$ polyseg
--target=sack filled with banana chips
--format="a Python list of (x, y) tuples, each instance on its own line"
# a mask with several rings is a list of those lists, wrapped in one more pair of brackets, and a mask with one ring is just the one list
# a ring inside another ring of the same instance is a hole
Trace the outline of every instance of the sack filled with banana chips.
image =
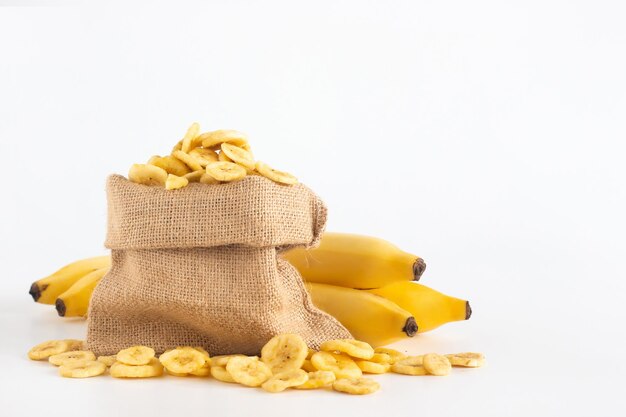
[(317, 348), (324, 340), (350, 338), (350, 334), (336, 319), (314, 307), (296, 268), (277, 255), (295, 246), (313, 247), (318, 244), (326, 222), (326, 207), (314, 193), (302, 184), (282, 185), (260, 175), (249, 175), (237, 181), (212, 185), (192, 181), (183, 188), (175, 190), (136, 183), (114, 174), (107, 181), (108, 227), (105, 245), (112, 253), (112, 267), (94, 290), (88, 313), (87, 348), (99, 355), (113, 354), (129, 346), (140, 345), (151, 346), (159, 353), (177, 346), (204, 346), (212, 355), (235, 353), (258, 354), (267, 340), (279, 333), (301, 334), (309, 347)]

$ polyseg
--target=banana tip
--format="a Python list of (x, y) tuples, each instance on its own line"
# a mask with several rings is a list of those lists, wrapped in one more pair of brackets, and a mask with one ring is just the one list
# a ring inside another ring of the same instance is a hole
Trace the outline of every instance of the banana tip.
[(38, 300), (41, 296), (41, 289), (40, 289), (38, 284), (36, 282), (32, 284), (29, 290), (29, 293), (32, 297), (35, 302), (39, 301)]
[(413, 265), (413, 269), (414, 281), (418, 281), (425, 270), (426, 268), (426, 264), (423, 259), (419, 258), (417, 258), (414, 263)]
[(416, 334), (418, 330), (418, 326), (414, 318), (415, 317), (409, 317), (406, 321), (404, 326), (402, 330), (408, 337), (412, 337)]
[(466, 311), (465, 320), (467, 320), (471, 317), (472, 313), (472, 310), (469, 301), (466, 301)]
[(57, 299), (55, 303), (55, 307), (59, 316), (64, 317), (66, 313), (66, 307), (63, 300), (61, 299)]

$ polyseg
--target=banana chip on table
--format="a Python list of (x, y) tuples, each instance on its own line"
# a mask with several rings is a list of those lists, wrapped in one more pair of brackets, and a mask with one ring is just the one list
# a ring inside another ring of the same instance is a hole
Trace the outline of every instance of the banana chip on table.
[(261, 360), (269, 366), (273, 373), (277, 373), (291, 370), (300, 369), (303, 365), (309, 352), (306, 344), (300, 335), (292, 334), (281, 334), (275, 336), (266, 343), (262, 349), (261, 354)]
[(308, 373), (308, 380), (302, 384), (293, 388), (306, 390), (322, 388), (326, 387), (330, 387), (336, 379), (335, 374), (329, 371), (316, 371)]
[(162, 365), (166, 368), (168, 372), (172, 372), (178, 374), (187, 374), (198, 370), (204, 366), (206, 361), (205, 356), (203, 353), (191, 347), (178, 347), (162, 354), (159, 359)]
[(350, 339), (338, 339), (334, 340), (329, 340), (323, 343), (320, 347), (321, 351), (345, 353), (354, 358), (364, 359), (367, 360), (372, 358), (375, 353), (373, 348), (368, 343)]
[(217, 380), (228, 383), (236, 383), (236, 382), (230, 374), (225, 368), (224, 366), (211, 366), (210, 370), (211, 376)]
[(343, 354), (338, 354), (330, 352), (321, 351), (314, 354), (311, 359), (311, 362), (316, 369), (324, 371), (330, 371), (334, 373), (337, 378), (357, 378), (362, 376), (362, 371), (351, 358)]
[(272, 370), (263, 362), (254, 357), (232, 357), (226, 366), (226, 370), (237, 383), (251, 387), (256, 387), (260, 386), (272, 376)]
[(409, 356), (398, 360), (390, 366), (391, 371), (395, 373), (407, 375), (418, 376), (426, 375), (428, 374), (426, 370), (423, 365), (423, 355), (417, 356)]
[(308, 373), (301, 369), (293, 369), (281, 372), (274, 375), (262, 384), (262, 388), (267, 391), (274, 393), (281, 392), (288, 388), (298, 386), (304, 384), (308, 379)]
[(112, 366), (117, 360), (116, 357), (116, 355), (107, 355), (103, 356), (99, 356), (97, 357), (97, 361), (103, 363), (108, 367)]
[(121, 363), (128, 365), (145, 365), (149, 364), (151, 360), (155, 357), (155, 352), (152, 348), (144, 346), (134, 346), (122, 350), (118, 352), (116, 356), (116, 360)]
[(369, 394), (374, 392), (378, 390), (381, 386), (376, 381), (366, 378), (362, 378), (339, 379), (334, 382), (332, 386), (334, 390), (345, 393), (356, 395), (360, 395)]
[(444, 356), (434, 353), (430, 353), (423, 356), (423, 366), (429, 374), (437, 376), (443, 376), (448, 375), (451, 371), (451, 364), (449, 360)]
[(28, 353), (28, 357), (32, 360), (47, 360), (49, 357), (69, 351), (71, 347), (71, 343), (66, 340), (51, 340), (39, 344), (30, 349)]
[(389, 356), (390, 358), (390, 363), (392, 364), (399, 360), (406, 358), (408, 355), (405, 354), (394, 349), (386, 348), (383, 347), (379, 347), (374, 349), (375, 354), (384, 354)]
[(88, 360), (86, 361), (80, 361), (64, 364), (59, 367), (59, 372), (61, 376), (71, 378), (87, 378), (102, 375), (107, 369), (106, 365), (101, 362), (93, 360)]
[(360, 369), (361, 369), (363, 373), (377, 374), (381, 374), (385, 373), (389, 371), (391, 366), (389, 363), (378, 363), (370, 361), (364, 360), (355, 360), (355, 362)]
[(112, 377), (119, 378), (145, 378), (161, 376), (163, 373), (163, 367), (157, 358), (152, 358), (147, 365), (129, 365), (119, 362), (115, 362), (110, 368), (110, 373)]
[(485, 357), (482, 353), (466, 352), (461, 353), (451, 354), (445, 355), (451, 363), (452, 366), (467, 367), (482, 367), (485, 363)]
[(89, 351), (69, 351), (55, 355), (49, 357), (49, 362), (55, 366), (59, 366), (77, 362), (86, 361), (93, 361), (97, 359), (93, 352)]

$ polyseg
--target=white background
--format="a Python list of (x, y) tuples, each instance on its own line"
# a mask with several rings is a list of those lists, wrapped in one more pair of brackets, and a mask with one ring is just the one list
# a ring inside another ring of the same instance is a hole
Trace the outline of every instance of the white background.
[[(187, 6), (0, 8), (0, 335), (0, 408), (2, 415), (103, 416), (119, 411), (127, 415), (281, 415), (297, 408), (299, 415), (328, 415), (529, 416), (620, 414), (626, 411), (623, 389), (626, 367), (623, 356), (626, 232), (625, 146), (626, 130), (626, 31), (623, 1), (440, 1), (384, 2), (358, 1), (279, 2), (212, 1), (200, 8)], [(104, 253), (105, 205), (104, 182), (108, 173), (126, 173), (130, 164), (169, 150), (193, 120), (206, 129), (235, 128), (249, 133), (256, 157), (293, 173), (323, 197), (331, 209), (328, 229), (381, 236), (427, 259), (423, 284), (471, 300), (475, 316), (408, 341), (399, 347), (413, 353), (474, 350), (486, 352), (489, 364), (480, 370), (456, 371), (448, 378), (381, 376), (382, 391), (367, 397), (349, 397), (330, 392), (286, 392), (279, 396), (207, 380), (121, 381), (106, 377), (75, 381), (59, 378), (52, 367), (25, 359), (28, 347), (49, 338), (84, 337), (84, 322), (59, 319), (51, 307), (34, 304), (26, 292), (31, 282), (76, 259)]]

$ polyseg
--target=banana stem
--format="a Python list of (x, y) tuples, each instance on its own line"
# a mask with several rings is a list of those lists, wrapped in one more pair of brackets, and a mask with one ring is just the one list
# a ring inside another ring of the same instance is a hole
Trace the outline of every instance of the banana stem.
[(469, 301), (466, 301), (466, 309), (465, 320), (467, 320), (471, 317), (472, 313), (472, 310)]
[(418, 326), (414, 318), (414, 317), (411, 316), (406, 320), (405, 325), (402, 329), (403, 332), (409, 337), (413, 337), (418, 331)]
[(46, 289), (45, 287), (43, 288), (39, 288), (39, 286), (35, 281), (31, 286), (29, 292), (35, 302), (39, 301), (38, 300), (41, 296), (42, 291)]
[(59, 316), (64, 317), (66, 313), (66, 307), (64, 301), (61, 299), (57, 299), (55, 303), (55, 307)]
[(417, 258), (413, 264), (413, 269), (414, 281), (418, 281), (425, 270), (426, 268), (426, 264), (423, 259), (419, 258)]

